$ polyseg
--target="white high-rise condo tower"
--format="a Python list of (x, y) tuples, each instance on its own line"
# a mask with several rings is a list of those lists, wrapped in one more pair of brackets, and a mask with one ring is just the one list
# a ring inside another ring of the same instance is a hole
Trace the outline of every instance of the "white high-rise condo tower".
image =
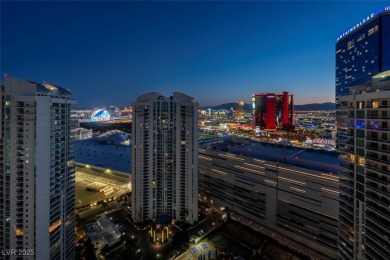
[(132, 184), (132, 217), (135, 222), (142, 222), (148, 220), (155, 220), (159, 218), (179, 220), (192, 224), (198, 219), (198, 105), (193, 98), (181, 93), (174, 92), (172, 96), (167, 97), (155, 92), (140, 96), (133, 104), (133, 123), (132, 172), (131, 176)]
[(0, 233), (0, 247), (2, 251), (1, 259), (75, 259), (75, 201), (73, 155), (73, 141), (71, 137), (70, 120), (70, 108), (76, 101), (71, 99), (69, 91), (51, 84), (30, 82), (5, 76), (4, 84), (0, 84)]

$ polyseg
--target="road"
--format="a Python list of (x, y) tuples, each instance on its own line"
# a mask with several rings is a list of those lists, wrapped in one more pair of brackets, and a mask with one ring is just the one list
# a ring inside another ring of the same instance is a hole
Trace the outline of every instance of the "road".
[(203, 230), (204, 235), (205, 234), (211, 231), (211, 230), (219, 225), (222, 218), (222, 213), (216, 210), (209, 209), (205, 215), (205, 219), (202, 221), (197, 225), (193, 227), (188, 229), (188, 233), (190, 238), (195, 238), (195, 236), (198, 237), (200, 236), (199, 231)]
[[(83, 211), (77, 210), (76, 211), (80, 218), (87, 220), (95, 219), (97, 215), (114, 210), (115, 210), (121, 207), (121, 205), (125, 202), (118, 203), (116, 199), (115, 201), (109, 202), (108, 202), (104, 208), (102, 204), (90, 207)], [(129, 200), (127, 197), (127, 203), (129, 203), (130, 198)]]

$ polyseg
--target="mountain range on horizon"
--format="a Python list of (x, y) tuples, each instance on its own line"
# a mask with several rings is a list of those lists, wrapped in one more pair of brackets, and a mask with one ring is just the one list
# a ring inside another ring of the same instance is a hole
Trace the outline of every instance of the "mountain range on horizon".
[[(303, 111), (308, 111), (315, 110), (313, 111), (324, 110), (335, 110), (336, 106), (335, 107), (335, 103), (330, 102), (326, 102), (324, 103), (315, 103), (300, 105), (294, 105), (294, 110)], [(213, 110), (218, 110), (223, 109), (228, 110), (232, 108), (235, 110), (237, 106), (237, 103), (224, 103), (226, 104), (222, 104), (214, 106), (204, 106), (199, 108), (202, 109), (206, 109), (210, 108)], [(252, 110), (252, 105), (245, 102), (244, 106), (244, 110)]]

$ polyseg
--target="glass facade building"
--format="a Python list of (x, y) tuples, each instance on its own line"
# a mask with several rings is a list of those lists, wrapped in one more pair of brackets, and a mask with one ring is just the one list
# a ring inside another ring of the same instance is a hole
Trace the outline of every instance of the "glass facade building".
[(355, 86), (359, 80), (367, 81), (373, 75), (390, 69), (390, 6), (381, 9), (376, 12), (371, 14), (338, 38), (336, 46), (336, 96), (348, 94), (348, 87), (352, 82)]
[(339, 259), (387, 259), (390, 252), (390, 245), (389, 241), (390, 233), (389, 223), (390, 211), (390, 181), (389, 174), (390, 148), (389, 144), (390, 106), (390, 5), (368, 16), (360, 23), (356, 25), (339, 37), (336, 47), (336, 91), (337, 147), (340, 152), (341, 166), (340, 175), (339, 232), (338, 243)]

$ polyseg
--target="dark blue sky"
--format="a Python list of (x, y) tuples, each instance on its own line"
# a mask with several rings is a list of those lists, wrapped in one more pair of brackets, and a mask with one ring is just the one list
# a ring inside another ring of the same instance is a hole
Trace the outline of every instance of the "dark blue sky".
[(1, 74), (37, 81), (45, 81), (70, 89), (78, 102), (78, 107), (90, 106), (95, 107), (112, 105), (127, 106), (143, 93), (156, 90), (166, 95), (174, 91), (184, 92), (196, 98), (201, 106), (211, 105), (242, 100), (249, 102), (253, 92), (280, 92), (286, 90), (295, 94), (295, 104), (334, 101), (335, 45), (337, 37), (372, 12), (388, 4), (388, 1), (300, 1), (222, 2), (73, 2), (1, 2)]

